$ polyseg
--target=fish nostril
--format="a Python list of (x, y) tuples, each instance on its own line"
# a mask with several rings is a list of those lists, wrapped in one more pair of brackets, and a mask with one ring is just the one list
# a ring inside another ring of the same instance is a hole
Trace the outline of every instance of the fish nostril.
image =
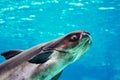
[(90, 33), (86, 31), (81, 31), (81, 34), (84, 35), (90, 35)]
[(91, 34), (88, 32), (84, 32), (89, 35)]
[(89, 32), (85, 32), (85, 31), (81, 33), (81, 38), (85, 38), (89, 36), (91, 34)]
[(90, 35), (90, 33), (85, 31), (82, 33), (85, 35)]

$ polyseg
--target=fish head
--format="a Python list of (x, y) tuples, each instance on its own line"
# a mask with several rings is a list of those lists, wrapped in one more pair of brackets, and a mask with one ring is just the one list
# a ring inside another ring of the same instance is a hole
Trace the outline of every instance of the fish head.
[(59, 57), (65, 61), (70, 62), (70, 63), (75, 61), (79, 59), (81, 55), (82, 55), (87, 51), (90, 46), (92, 42), (90, 35), (91, 34), (85, 31), (76, 31), (71, 33), (70, 33), (63, 37), (59, 40), (59, 43), (57, 42), (58, 43), (56, 47), (54, 48), (55, 52), (50, 56), (53, 57), (58, 56)]

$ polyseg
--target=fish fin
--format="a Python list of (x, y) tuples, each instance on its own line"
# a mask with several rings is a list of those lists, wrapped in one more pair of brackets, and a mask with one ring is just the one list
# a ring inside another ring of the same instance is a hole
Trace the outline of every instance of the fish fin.
[(52, 51), (45, 51), (37, 55), (28, 61), (31, 63), (39, 64), (42, 63), (46, 62), (48, 59), (49, 61), (49, 57), (52, 53)]
[(61, 72), (54, 76), (51, 80), (58, 80), (61, 75), (63, 71), (61, 71)]
[(11, 50), (1, 53), (2, 54), (0, 55), (5, 57), (5, 59), (9, 59), (13, 57), (22, 52), (22, 50)]

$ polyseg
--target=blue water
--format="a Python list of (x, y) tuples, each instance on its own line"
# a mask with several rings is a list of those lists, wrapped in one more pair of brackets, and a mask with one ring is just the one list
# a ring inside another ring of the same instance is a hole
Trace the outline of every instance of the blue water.
[[(120, 80), (120, 1), (118, 0), (0, 0), (0, 52), (1, 52), (12, 49), (22, 49), (24, 50), (29, 48), (35, 45), (49, 41), (64, 35), (69, 32), (77, 30), (85, 30), (91, 33), (93, 43), (91, 47), (79, 60), (74, 63), (70, 65), (64, 70), (62, 75), (59, 80)], [(5, 60), (1, 55), (0, 58), (0, 63), (4, 62)]]

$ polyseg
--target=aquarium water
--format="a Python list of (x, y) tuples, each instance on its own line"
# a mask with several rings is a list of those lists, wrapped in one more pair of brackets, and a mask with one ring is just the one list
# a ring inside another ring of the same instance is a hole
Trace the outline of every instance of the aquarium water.
[[(73, 31), (79, 30), (83, 30), (87, 31), (91, 34), (92, 40), (92, 45), (88, 51), (78, 60), (74, 63), (65, 68), (59, 80), (120, 80), (120, 0), (0, 0), (0, 53), (1, 53), (8, 50), (14, 49), (25, 50), (39, 44), (50, 41), (66, 34)], [(5, 59), (4, 57), (0, 56), (0, 63), (4, 63)]]

